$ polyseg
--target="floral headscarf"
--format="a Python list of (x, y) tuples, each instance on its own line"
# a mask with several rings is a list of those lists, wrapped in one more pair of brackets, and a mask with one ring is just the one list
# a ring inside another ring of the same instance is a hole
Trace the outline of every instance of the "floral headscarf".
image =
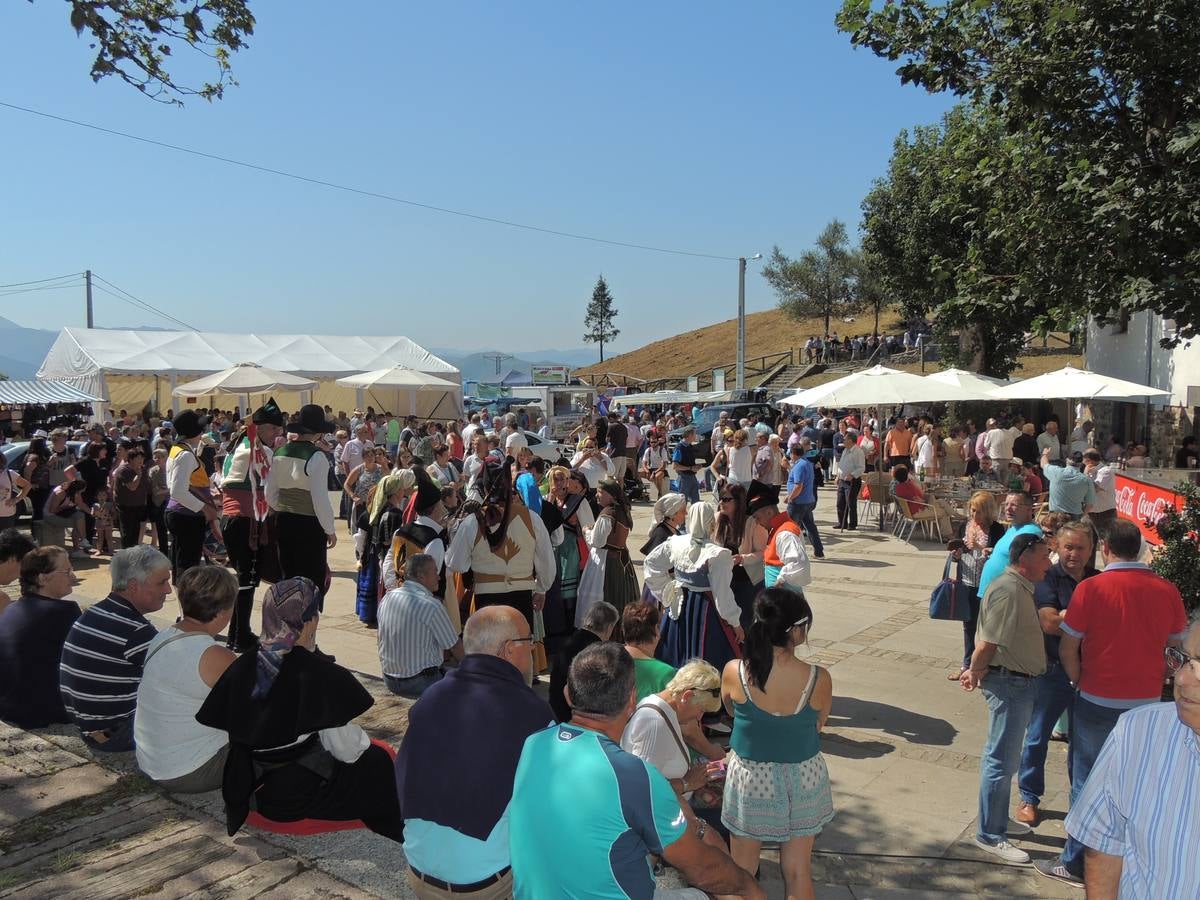
[(410, 490), (416, 485), (416, 477), (412, 471), (406, 469), (398, 473), (385, 476), (378, 482), (369, 507), (369, 522), (372, 526), (379, 520), (388, 503), (390, 496), (400, 490)]
[(251, 694), (254, 699), (264, 699), (270, 691), (278, 675), (284, 657), (294, 646), (305, 624), (317, 615), (320, 595), (316, 585), (307, 578), (297, 577), (279, 581), (270, 587), (263, 598), (263, 614), (259, 648), (257, 652), (257, 666), (255, 686)]

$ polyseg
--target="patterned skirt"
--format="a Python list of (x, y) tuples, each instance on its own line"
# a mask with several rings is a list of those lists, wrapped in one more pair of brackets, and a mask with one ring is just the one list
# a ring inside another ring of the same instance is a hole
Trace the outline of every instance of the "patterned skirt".
[(762, 841), (784, 842), (792, 838), (816, 835), (832, 820), (834, 814), (829, 776), (823, 756), (819, 753), (801, 763), (755, 762), (744, 760), (731, 750), (728, 760), (722, 810), (722, 821), (734, 835)]
[(364, 553), (357, 579), (356, 606), (356, 613), (362, 622), (366, 624), (375, 624), (377, 619), (379, 579), (380, 569), (377, 556), (373, 553)]
[(656, 653), (657, 658), (677, 668), (694, 658), (703, 658), (721, 672), (728, 661), (741, 656), (733, 630), (718, 614), (710, 593), (682, 588), (683, 599), (677, 621), (664, 613), (660, 629), (660, 640)]

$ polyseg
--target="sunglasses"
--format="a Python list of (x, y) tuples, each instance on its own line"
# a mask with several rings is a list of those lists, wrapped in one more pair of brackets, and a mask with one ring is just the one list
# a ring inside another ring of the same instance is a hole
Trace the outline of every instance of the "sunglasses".
[(718, 500), (722, 503), (729, 502), (733, 502), (735, 499), (731, 496), (720, 496)]

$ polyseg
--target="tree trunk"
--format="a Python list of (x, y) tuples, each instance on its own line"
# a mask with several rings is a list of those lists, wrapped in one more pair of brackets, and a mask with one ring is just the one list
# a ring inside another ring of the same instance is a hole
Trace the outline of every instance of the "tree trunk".
[(874, 334), (879, 335), (879, 328), (881, 309), (881, 303), (877, 302), (874, 305)]

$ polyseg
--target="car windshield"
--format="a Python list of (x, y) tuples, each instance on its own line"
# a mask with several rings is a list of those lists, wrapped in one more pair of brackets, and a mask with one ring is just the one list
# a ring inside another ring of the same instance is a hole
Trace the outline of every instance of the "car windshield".
[(698, 417), (695, 421), (695, 425), (705, 427), (713, 425), (718, 421), (721, 410), (714, 408), (707, 408), (701, 410)]

